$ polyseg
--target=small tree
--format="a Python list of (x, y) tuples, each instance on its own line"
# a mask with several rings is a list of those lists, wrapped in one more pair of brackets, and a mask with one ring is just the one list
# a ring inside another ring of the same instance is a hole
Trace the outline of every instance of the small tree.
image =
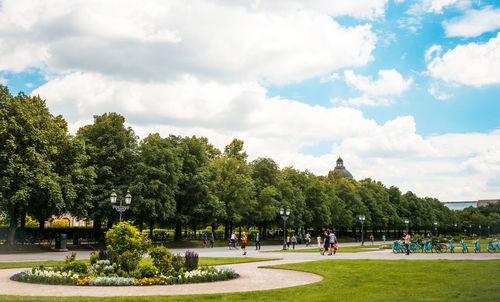
[(106, 237), (107, 247), (110, 252), (111, 260), (119, 265), (122, 270), (129, 272), (137, 269), (138, 265), (141, 260), (143, 255), (151, 245), (151, 241), (147, 237), (143, 235), (133, 226), (128, 222), (122, 222), (113, 226), (111, 229), (106, 232)]

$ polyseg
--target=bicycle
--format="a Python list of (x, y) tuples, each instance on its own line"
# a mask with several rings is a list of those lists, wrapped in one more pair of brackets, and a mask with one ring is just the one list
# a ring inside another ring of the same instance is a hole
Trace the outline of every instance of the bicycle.
[(392, 250), (394, 254), (399, 253), (406, 252), (406, 248), (405, 247), (402, 243), (401, 241), (394, 241), (392, 245)]
[(475, 253), (480, 253), (480, 243), (478, 241), (480, 240), (476, 240), (475, 242), (474, 240), (474, 246), (473, 244), (474, 252)]
[(464, 240), (462, 238), (461, 243), (462, 253), (468, 253), (468, 248)]
[(500, 244), (498, 244), (497, 240), (494, 240), (494, 242), (491, 238), (490, 240), (487, 244), (487, 249), (489, 253), (491, 253), (495, 252), (500, 251)]
[(416, 251), (424, 252), (423, 251), (423, 247), (424, 246), (420, 245), (418, 241), (414, 241), (416, 242), (411, 242), (409, 246), (410, 247), (410, 251), (414, 253)]
[(237, 241), (235, 240), (229, 239), (228, 242), (228, 249), (231, 250), (236, 249), (236, 250), (238, 249), (237, 245)]
[(433, 250), (433, 247), (430, 241), (424, 241), (423, 244), (423, 251), (426, 253), (431, 252), (432, 254)]
[(434, 240), (432, 244), (432, 248), (437, 252), (435, 253), (446, 253), (447, 251), (447, 246), (444, 244), (439, 243), (439, 241), (438, 240)]

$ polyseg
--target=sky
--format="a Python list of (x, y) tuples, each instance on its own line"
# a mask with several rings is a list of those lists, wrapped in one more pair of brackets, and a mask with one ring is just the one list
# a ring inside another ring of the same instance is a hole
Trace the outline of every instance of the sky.
[(333, 169), (339, 155), (355, 179), (371, 178), (417, 194), (452, 201), (500, 198), (500, 0), (348, 0), (271, 1), (249, 0), (136, 1), (0, 0), (0, 84), (8, 86), (12, 93), (22, 92), (43, 97), (53, 115), (63, 115), (73, 135), (80, 127), (93, 122), (93, 116), (109, 112), (120, 112), (141, 139), (150, 133), (206, 136), (212, 144), (221, 149), (234, 138), (243, 139), (250, 160), (269, 156), (282, 167), (291, 166), (323, 176)]

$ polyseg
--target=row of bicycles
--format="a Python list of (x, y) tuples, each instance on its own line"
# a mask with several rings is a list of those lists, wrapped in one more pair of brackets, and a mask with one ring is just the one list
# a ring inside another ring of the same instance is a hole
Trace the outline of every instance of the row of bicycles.
[[(450, 253), (454, 253), (456, 247), (452, 244), (454, 243), (450, 239), (448, 244), (441, 243), (437, 240), (425, 240), (421, 242), (417, 241), (409, 243), (410, 254), (411, 253), (419, 252), (424, 253), (445, 253), (449, 251)], [(493, 240), (490, 238), (486, 245), (486, 250), (490, 253), (500, 252), (500, 245), (497, 239)], [(392, 248), (393, 253), (406, 253), (407, 251), (406, 245), (404, 244), (402, 240), (393, 241)], [(481, 253), (481, 245), (477, 239), (473, 243), (472, 250), (476, 253)], [(460, 242), (461, 253), (469, 253), (469, 248), (463, 240)]]

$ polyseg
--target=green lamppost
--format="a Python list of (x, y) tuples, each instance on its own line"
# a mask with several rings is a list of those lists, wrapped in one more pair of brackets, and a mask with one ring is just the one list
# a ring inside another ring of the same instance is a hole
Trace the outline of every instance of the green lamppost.
[(126, 210), (130, 208), (131, 201), (132, 197), (128, 189), (125, 198), (125, 204), (127, 205), (122, 205), (122, 200), (120, 200), (120, 204), (119, 205), (115, 205), (115, 204), (117, 200), (117, 195), (114, 189), (113, 190), (110, 196), (110, 201), (112, 205), (113, 208), (118, 212), (119, 212), (119, 220), (121, 223), (122, 219), (122, 213), (126, 211)]

